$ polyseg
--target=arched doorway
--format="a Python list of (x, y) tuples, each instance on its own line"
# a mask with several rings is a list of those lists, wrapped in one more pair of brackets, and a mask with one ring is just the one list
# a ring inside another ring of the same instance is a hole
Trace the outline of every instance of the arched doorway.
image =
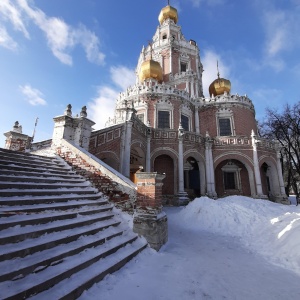
[(276, 166), (271, 160), (263, 162), (260, 168), (261, 179), (262, 187), (263, 194), (268, 196), (269, 200), (274, 201), (276, 201), (276, 197), (281, 194), (279, 180), (278, 176), (278, 172)]
[(163, 197), (172, 196), (174, 196), (175, 193), (174, 188), (174, 164), (173, 159), (168, 155), (164, 154), (155, 158), (154, 165), (154, 171), (159, 173), (163, 173), (166, 175), (164, 180), (163, 181), (162, 193)]
[(222, 197), (230, 195), (238, 195), (251, 196), (251, 190), (249, 176), (248, 171), (244, 164), (240, 161), (235, 159), (226, 159), (218, 164), (215, 171), (216, 191), (218, 196)]
[(200, 197), (200, 173), (198, 163), (195, 158), (190, 156), (187, 159), (184, 166), (184, 186), (185, 190), (191, 198)]

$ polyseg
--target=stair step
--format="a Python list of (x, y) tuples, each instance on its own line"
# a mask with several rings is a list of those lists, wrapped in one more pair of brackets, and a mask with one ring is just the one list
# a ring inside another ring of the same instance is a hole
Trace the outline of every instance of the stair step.
[(70, 187), (70, 188), (49, 189), (39, 189), (35, 190), (29, 189), (25, 189), (21, 190), (17, 189), (0, 189), (0, 197), (25, 196), (23, 195), (42, 196), (58, 195), (73, 194), (81, 195), (84, 194), (94, 194), (98, 191), (94, 188), (90, 187), (84, 187), (80, 189), (79, 189), (75, 187), (74, 188)]
[(105, 258), (105, 262), (101, 260), (96, 262), (90, 266), (80, 271), (68, 278), (62, 281), (51, 288), (40, 293), (30, 298), (30, 300), (39, 300), (41, 299), (46, 300), (59, 299), (70, 300), (76, 299), (86, 290), (92, 287), (96, 283), (102, 280), (107, 275), (117, 271), (138, 254), (147, 247), (147, 244), (140, 239), (139, 239), (128, 245), (120, 249), (112, 255)]
[(0, 165), (0, 174), (5, 175), (24, 176), (26, 176), (31, 177), (29, 176), (35, 177), (33, 176), (44, 178), (42, 177), (48, 178), (57, 177), (61, 178), (70, 179), (74, 178), (74, 179), (78, 178), (82, 178), (81, 176), (76, 174), (72, 171), (66, 172), (68, 171), (64, 170), (61, 172), (55, 171), (57, 172), (48, 172), (44, 169), (39, 172), (40, 171), (37, 171), (29, 169), (28, 171), (14, 170), (2, 169)]
[(0, 174), (0, 182), (2, 182), (2, 184), (10, 182), (12, 183), (15, 182), (24, 182), (47, 183), (57, 183), (59, 182), (72, 184), (77, 183), (82, 183), (86, 181), (84, 178), (74, 178), (76, 179), (71, 178), (67, 179), (60, 177), (52, 177), (48, 178), (32, 176), (19, 176), (8, 174), (10, 175), (5, 174), (5, 175)]
[[(31, 295), (42, 291), (49, 288), (63, 280), (84, 269), (91, 266), (97, 262), (98, 262), (98, 267), (102, 262), (105, 266), (101, 268), (107, 269), (107, 259), (101, 262), (101, 259), (110, 255), (126, 245), (133, 242), (138, 238), (133, 233), (108, 241), (103, 245), (83, 251), (78, 254), (68, 257), (58, 262), (60, 266), (51, 266), (39, 272), (40, 273), (30, 274), (25, 277), (15, 281), (7, 281), (0, 283), (0, 299), (22, 299)], [(141, 246), (138, 242), (139, 247), (127, 247), (123, 250), (127, 253), (121, 258), (126, 262), (131, 258), (127, 256), (134, 256), (139, 250)], [(116, 264), (120, 264), (120, 258), (114, 256), (113, 260)], [(45, 299), (40, 295), (36, 295), (40, 299)]]
[(114, 207), (110, 204), (106, 205), (88, 207), (86, 208), (82, 207), (81, 210), (74, 210), (73, 208), (71, 212), (66, 211), (62, 212), (47, 212), (40, 214), (32, 213), (34, 214), (25, 214), (21, 216), (19, 215), (10, 216), (6, 218), (2, 218), (0, 221), (0, 226), (1, 228), (0, 235), (2, 230), (15, 226), (19, 226), (23, 227), (27, 225), (31, 225), (44, 224), (50, 222), (67, 219), (76, 218), (78, 214), (81, 215), (95, 214), (101, 212), (107, 211), (112, 209)]
[(36, 172), (50, 174), (71, 174), (72, 171), (68, 169), (60, 168), (41, 168), (40, 166), (35, 168), (33, 168), (29, 165), (27, 166), (23, 166), (10, 164), (3, 165), (1, 162), (0, 165), (0, 174), (2, 170), (9, 170), (27, 172)]
[(18, 164), (21, 163), (32, 164), (30, 163), (37, 164), (53, 166), (58, 165), (62, 166), (64, 165), (61, 160), (55, 159), (50, 159), (52, 160), (45, 159), (41, 156), (34, 156), (36, 157), (30, 156), (26, 156), (18, 155), (13, 156), (10, 154), (6, 154), (0, 153), (0, 160), (3, 161), (11, 161), (15, 163), (17, 162)]
[(25, 162), (19, 162), (4, 160), (0, 158), (0, 165), (5, 166), (11, 168), (18, 166), (20, 168), (40, 169), (45, 168), (43, 169), (47, 168), (47, 170), (53, 170), (53, 171), (65, 169), (67, 171), (71, 169), (71, 167), (64, 166), (60, 166), (52, 164), (46, 164), (33, 161), (24, 163)]
[(19, 227), (20, 226), (11, 227), (7, 229), (0, 231), (0, 245), (11, 243), (15, 243), (29, 238), (36, 238), (46, 233), (57, 232), (62, 230), (74, 228), (94, 223), (98, 221), (105, 220), (112, 218), (114, 214), (110, 212), (105, 212), (97, 214), (90, 215), (81, 215), (76, 218), (69, 219), (56, 221), (49, 223), (31, 226)]
[(84, 200), (78, 200), (76, 201), (70, 201), (62, 203), (53, 203), (50, 205), (34, 205), (36, 206), (30, 205), (14, 206), (0, 207), (0, 217), (8, 217), (14, 215), (19, 215), (29, 213), (48, 211), (63, 210), (81, 208), (85, 206), (91, 206), (102, 205), (108, 201), (98, 200), (90, 200), (92, 201)]
[(50, 161), (57, 160), (57, 158), (55, 156), (53, 157), (37, 155), (30, 153), (19, 152), (6, 149), (2, 148), (0, 148), (0, 156), (4, 155), (4, 156), (8, 155), (11, 157), (25, 157), (29, 158), (45, 160), (46, 161)]
[(83, 181), (79, 183), (73, 184), (75, 183), (69, 183), (61, 181), (62, 182), (46, 183), (42, 183), (36, 182), (34, 183), (29, 181), (29, 179), (28, 178), (28, 182), (1, 182), (0, 180), (0, 191), (3, 190), (1, 191), (8, 189), (52, 189), (63, 188), (74, 188), (74, 186), (79, 187), (87, 187), (91, 186), (90, 182), (86, 181)]
[(113, 226), (115, 227), (120, 225), (120, 221), (119, 221), (114, 218), (109, 218), (111, 219), (97, 221), (94, 223), (74, 228), (63, 230), (59, 232), (46, 233), (38, 238), (27, 239), (17, 243), (7, 244), (6, 243), (5, 247), (0, 248), (0, 261), (11, 259), (17, 257), (24, 257), (39, 251), (41, 251), (55, 247), (58, 245), (71, 242), (76, 240), (82, 235), (86, 236), (95, 234), (109, 227)]
[(38, 268), (51, 266), (49, 265), (54, 262), (62, 259), (68, 256), (74, 255), (86, 249), (98, 246), (115, 237), (123, 234), (123, 230), (121, 228), (111, 227), (104, 230), (93, 235), (84, 236), (74, 241), (67, 243), (61, 244), (53, 248), (38, 252), (27, 256), (23, 258), (17, 258), (12, 261), (8, 260), (0, 262), (0, 282), (12, 279), (20, 275), (25, 276), (33, 272)]
[(0, 200), (0, 205), (31, 205), (38, 204), (55, 203), (79, 200), (90, 200), (95, 199), (95, 200), (102, 196), (102, 193), (95, 193), (79, 195), (73, 194), (75, 193), (70, 194), (66, 193), (68, 194), (56, 196), (58, 195), (49, 196), (51, 195), (43, 196), (45, 195), (37, 196), (22, 196), (23, 194), (21, 196), (1, 197)]

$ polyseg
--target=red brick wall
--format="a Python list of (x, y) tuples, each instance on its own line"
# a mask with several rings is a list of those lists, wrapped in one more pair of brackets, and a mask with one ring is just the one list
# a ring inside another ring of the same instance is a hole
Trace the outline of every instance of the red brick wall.
[[(247, 108), (241, 105), (235, 105), (229, 108), (233, 111), (234, 128), (236, 135), (244, 135), (250, 137), (252, 128), (256, 133), (257, 129), (257, 124), (255, 118), (254, 112)], [(210, 106), (202, 107), (199, 111), (200, 127), (201, 135), (205, 135), (207, 130), (211, 137), (217, 136), (217, 120), (216, 116), (218, 108), (217, 106), (208, 105)]]
[(114, 169), (119, 170), (120, 166), (120, 154), (121, 138), (123, 131), (123, 124), (103, 129), (92, 133), (89, 146), (89, 152), (106, 163)]
[(117, 207), (132, 214), (134, 209), (132, 200), (129, 195), (123, 192), (117, 188), (117, 184), (110, 178), (105, 174), (104, 174), (98, 169), (91, 165), (79, 155), (75, 154), (70, 150), (66, 150), (65, 148), (60, 147), (56, 149), (58, 155), (64, 159), (75, 171), (78, 174), (84, 177), (92, 183), (92, 185), (105, 195), (109, 197), (109, 200), (115, 203), (116, 207)]
[(151, 173), (146, 173), (140, 172), (142, 173), (137, 173), (137, 199), (136, 206), (138, 211), (143, 211), (146, 213), (151, 213), (151, 214), (160, 212), (162, 207), (162, 176)]

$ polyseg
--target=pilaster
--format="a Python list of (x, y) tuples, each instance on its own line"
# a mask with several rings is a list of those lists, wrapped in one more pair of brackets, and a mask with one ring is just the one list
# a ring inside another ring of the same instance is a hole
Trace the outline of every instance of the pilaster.
[(181, 124), (180, 123), (178, 130), (178, 181), (178, 196), (177, 194), (178, 200), (178, 204), (180, 205), (184, 205), (188, 203), (189, 201), (188, 195), (187, 194), (184, 190), (184, 172), (183, 165), (184, 167), (183, 156), (183, 143), (184, 131)]
[(213, 142), (208, 133), (207, 131), (206, 135), (205, 146), (205, 155), (206, 171), (207, 189), (207, 193), (208, 197), (215, 198), (217, 198), (217, 194), (215, 190), (215, 185), (214, 170), (213, 163), (212, 148), (212, 144)]
[(265, 195), (263, 195), (262, 188), (261, 178), (259, 166), (258, 156), (257, 149), (257, 145), (258, 141), (255, 134), (254, 135), (254, 131), (252, 129), (251, 135), (252, 139), (253, 153), (254, 174), (255, 175), (256, 189), (257, 194), (256, 197), (259, 198), (265, 199), (268, 197)]

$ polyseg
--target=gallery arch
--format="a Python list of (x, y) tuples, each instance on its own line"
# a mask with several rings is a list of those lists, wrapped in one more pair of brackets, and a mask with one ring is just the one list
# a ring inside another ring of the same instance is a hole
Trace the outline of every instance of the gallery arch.
[(264, 161), (261, 165), (260, 170), (262, 185), (262, 189), (264, 194), (267, 195), (270, 200), (274, 201), (276, 200), (276, 196), (280, 194), (280, 190), (279, 186), (280, 186), (279, 182), (278, 173), (276, 166), (272, 161)]
[(251, 190), (249, 176), (248, 171), (246, 167), (240, 160), (234, 159), (226, 159), (218, 164), (215, 170), (215, 176), (218, 183), (216, 186), (216, 191), (219, 197), (222, 197), (230, 195), (238, 195), (251, 196)]

